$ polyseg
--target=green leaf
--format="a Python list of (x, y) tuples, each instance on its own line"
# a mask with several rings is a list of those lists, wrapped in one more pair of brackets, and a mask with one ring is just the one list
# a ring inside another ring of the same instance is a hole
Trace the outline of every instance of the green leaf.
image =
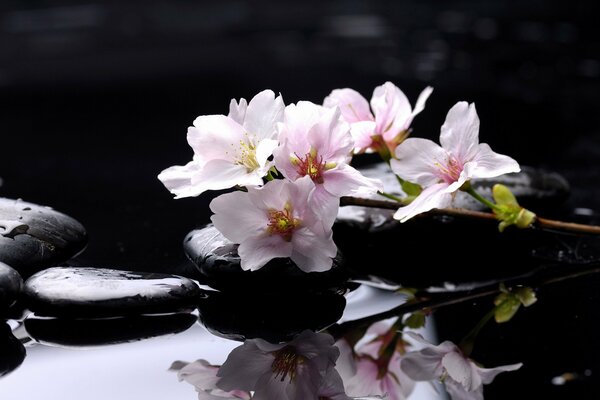
[(426, 321), (426, 317), (425, 315), (422, 311), (418, 311), (413, 313), (404, 321), (404, 325), (410, 328), (415, 329), (421, 328), (425, 326)]

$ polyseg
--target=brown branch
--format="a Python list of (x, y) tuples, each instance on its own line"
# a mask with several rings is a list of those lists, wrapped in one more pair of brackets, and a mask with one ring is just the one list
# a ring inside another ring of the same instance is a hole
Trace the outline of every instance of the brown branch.
[[(573, 223), (537, 217), (533, 225), (534, 226), (541, 229), (548, 229), (569, 232), (600, 235), (600, 226)], [(491, 220), (497, 221), (496, 217), (493, 213), (469, 210), (461, 208), (446, 208), (444, 209), (435, 209), (424, 214), (429, 215), (440, 215)], [(349, 197), (342, 197), (340, 201), (340, 206), (357, 206), (395, 210), (402, 206), (397, 203), (392, 201)]]

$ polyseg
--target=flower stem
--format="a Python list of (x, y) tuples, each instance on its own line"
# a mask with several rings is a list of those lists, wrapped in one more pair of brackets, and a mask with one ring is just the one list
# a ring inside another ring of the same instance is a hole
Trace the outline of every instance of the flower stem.
[(488, 207), (492, 210), (496, 210), (497, 208), (496, 204), (495, 204), (489, 200), (482, 196), (471, 187), (473, 186), (468, 185), (468, 186), (464, 191), (473, 197), (477, 200), (482, 203)]
[[(538, 217), (532, 226), (542, 229), (585, 234), (600, 235), (600, 226), (573, 223), (543, 218)], [(439, 215), (460, 217), (487, 220), (492, 220), (497, 222), (497, 218), (494, 214), (486, 212), (476, 211), (458, 208), (448, 208), (444, 209), (437, 209), (429, 211), (424, 215)], [(340, 206), (359, 206), (394, 210), (398, 210), (398, 202), (394, 202), (382, 200), (368, 199), (353, 197), (342, 197), (340, 201)]]
[(474, 346), (475, 340), (481, 330), (487, 323), (494, 316), (496, 308), (494, 308), (484, 315), (484, 316), (477, 324), (460, 342), (459, 346), (464, 355), (468, 356), (472, 353)]
[(396, 196), (382, 191), (378, 191), (377, 194), (386, 198), (392, 200), (396, 202), (404, 205), (405, 203), (403, 199)]

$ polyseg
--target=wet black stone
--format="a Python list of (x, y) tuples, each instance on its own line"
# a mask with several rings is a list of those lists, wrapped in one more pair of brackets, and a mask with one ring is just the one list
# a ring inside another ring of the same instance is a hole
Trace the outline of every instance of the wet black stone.
[(44, 206), (13, 199), (0, 198), (0, 261), (9, 265), (15, 269), (25, 278), (42, 269), (67, 260), (79, 253), (85, 248), (87, 241), (87, 235), (83, 226), (73, 218)]
[(0, 376), (4, 376), (11, 372), (21, 365), (26, 355), (26, 350), (22, 343), (13, 335), (9, 325), (3, 322), (0, 322)]
[(171, 313), (195, 308), (195, 303), (202, 293), (198, 286), (190, 279), (174, 275), (154, 273), (123, 271), (111, 269), (74, 267), (55, 267), (40, 272), (31, 277), (25, 282), (24, 293), (26, 302), (30, 309), (38, 315), (62, 317), (80, 317), (85, 318), (144, 314)]
[(239, 256), (237, 252), (238, 245), (233, 243), (227, 239), (212, 225), (208, 225), (204, 228), (191, 231), (184, 239), (184, 250), (189, 259), (196, 265), (202, 275), (201, 282), (221, 291), (248, 291), (264, 293), (270, 293), (290, 291), (300, 291), (321, 290), (338, 286), (348, 279), (348, 272), (342, 265), (342, 258), (340, 254), (334, 259), (332, 268), (328, 271), (306, 273), (299, 269), (290, 259), (278, 258), (272, 260), (260, 269), (255, 271), (245, 271), (241, 269)]
[(198, 320), (195, 315), (187, 313), (177, 313), (162, 315), (144, 315), (110, 318), (86, 319), (56, 318), (42, 318), (30, 317), (25, 320), (25, 327), (31, 338), (42, 344), (65, 347), (83, 347), (108, 345), (138, 341), (155, 337), (182, 332), (191, 327)]
[(0, 313), (2, 313), (12, 305), (16, 300), (23, 287), (23, 281), (18, 272), (4, 263), (0, 262)]
[(334, 291), (264, 295), (258, 291), (252, 294), (238, 294), (219, 292), (211, 292), (204, 298), (199, 301), (198, 306), (201, 321), (211, 333), (229, 339), (241, 341), (254, 338), (261, 338), (273, 343), (290, 341), (301, 332), (306, 329), (317, 331), (325, 328), (333, 324), (341, 318), (346, 304), (344, 296)]

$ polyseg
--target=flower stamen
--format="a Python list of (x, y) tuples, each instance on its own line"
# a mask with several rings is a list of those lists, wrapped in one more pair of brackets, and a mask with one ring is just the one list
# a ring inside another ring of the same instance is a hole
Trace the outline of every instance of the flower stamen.
[(240, 148), (239, 158), (236, 160), (236, 164), (246, 167), (247, 171), (251, 172), (259, 168), (260, 166), (256, 158), (256, 146), (252, 143), (248, 141), (240, 140), (239, 144)]
[(323, 183), (323, 172), (330, 169), (335, 168), (336, 164), (334, 163), (327, 163), (323, 161), (323, 157), (318, 155), (317, 150), (313, 148), (311, 148), (310, 152), (303, 157), (301, 157), (296, 154), (290, 158), (292, 165), (296, 166), (298, 172), (300, 176), (310, 176), (314, 183)]
[(289, 242), (291, 240), (294, 230), (299, 226), (301, 221), (293, 216), (293, 211), (290, 203), (286, 203), (283, 210), (269, 210), (268, 216), (269, 220), (267, 230), (271, 234), (278, 234), (285, 240)]
[(288, 376), (291, 383), (295, 379), (299, 365), (305, 362), (305, 358), (296, 352), (294, 348), (290, 346), (287, 346), (279, 350), (272, 353), (275, 357), (270, 369), (274, 372), (276, 380), (279, 376), (282, 383)]

